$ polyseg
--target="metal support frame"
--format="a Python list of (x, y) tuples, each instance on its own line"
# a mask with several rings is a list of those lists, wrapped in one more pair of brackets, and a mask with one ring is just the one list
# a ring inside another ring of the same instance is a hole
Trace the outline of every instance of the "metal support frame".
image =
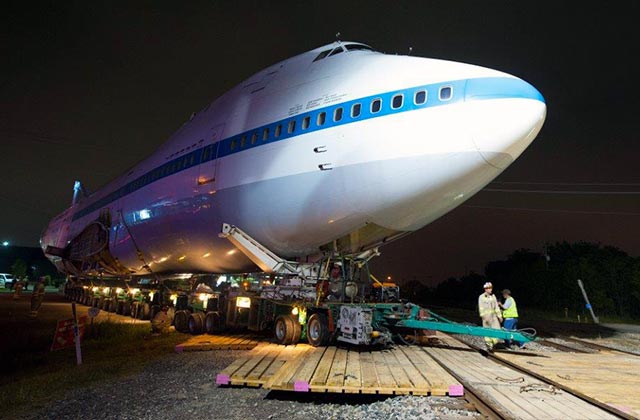
[(407, 318), (399, 320), (395, 325), (401, 327), (412, 329), (422, 329), (433, 330), (457, 334), (463, 334), (523, 342), (528, 342), (534, 339), (532, 335), (517, 331), (498, 329), (467, 325), (454, 322), (447, 319), (432, 312), (429, 312), (430, 317), (427, 319), (419, 319), (420, 306), (415, 305), (410, 306), (410, 312)]
[[(398, 303), (361, 303), (356, 305), (374, 309), (374, 324), (381, 328), (427, 330), (433, 330), (458, 334), (464, 334), (525, 342), (533, 341), (533, 336), (517, 331), (512, 331), (459, 324), (430, 312), (428, 318), (421, 318), (421, 307), (410, 303), (405, 305)], [(287, 275), (296, 275), (314, 282), (327, 273), (321, 273), (323, 260), (317, 263), (300, 263), (288, 261), (280, 257), (254, 239), (240, 228), (224, 223), (219, 236), (227, 239), (238, 249), (254, 262), (263, 272)], [(352, 256), (351, 260), (359, 264), (366, 264), (370, 259), (379, 254), (377, 248)], [(353, 304), (342, 302), (328, 303), (329, 309), (346, 305), (352, 306)], [(315, 306), (320, 306), (318, 301)], [(403, 305), (406, 310), (402, 310)]]
[(219, 237), (228, 239), (232, 244), (244, 254), (262, 270), (267, 273), (298, 275), (308, 278), (317, 275), (318, 268), (317, 264), (307, 263), (300, 263), (288, 261), (278, 256), (239, 228), (224, 222)]

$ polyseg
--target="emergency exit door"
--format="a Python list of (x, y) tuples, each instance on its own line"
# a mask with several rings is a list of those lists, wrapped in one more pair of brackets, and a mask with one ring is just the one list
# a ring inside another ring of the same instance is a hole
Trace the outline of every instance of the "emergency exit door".
[(217, 163), (219, 140), (221, 140), (224, 126), (224, 124), (220, 124), (213, 127), (208, 131), (201, 157), (201, 163), (199, 167), (199, 171), (197, 181), (197, 187), (200, 193), (215, 193), (216, 189)]

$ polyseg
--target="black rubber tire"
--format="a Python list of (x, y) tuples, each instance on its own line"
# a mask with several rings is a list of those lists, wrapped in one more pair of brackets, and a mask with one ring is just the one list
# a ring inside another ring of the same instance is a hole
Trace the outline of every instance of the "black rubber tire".
[(145, 302), (138, 304), (137, 314), (136, 315), (138, 319), (143, 320), (148, 320), (149, 318), (150, 311), (150, 307), (149, 303)]
[(307, 323), (307, 340), (309, 344), (315, 347), (323, 347), (328, 345), (330, 340), (331, 335), (328, 324), (328, 319), (326, 315), (318, 312), (311, 315)]
[(176, 331), (184, 333), (188, 332), (188, 321), (190, 314), (190, 312), (186, 310), (175, 311), (174, 324)]
[(206, 314), (204, 322), (204, 329), (207, 334), (217, 334), (225, 330), (224, 326), (225, 328), (224, 315), (217, 311), (213, 311)]
[(111, 298), (106, 298), (102, 300), (101, 305), (101, 309), (107, 312), (111, 304)]
[(297, 319), (290, 315), (281, 315), (276, 318), (274, 329), (274, 335), (277, 342), (284, 345), (294, 344), (299, 341), (301, 333), (301, 327)]
[(204, 322), (205, 314), (202, 312), (194, 312), (189, 316), (188, 323), (188, 330), (192, 335), (196, 335), (204, 333)]
[(93, 297), (92, 299), (91, 306), (94, 307), (98, 308), (99, 304), (99, 298), (97, 297)]
[(124, 301), (122, 305), (122, 310), (121, 314), (125, 316), (129, 316), (131, 313), (131, 302), (125, 301)]
[(117, 309), (118, 303), (117, 299), (113, 298), (110, 303), (108, 311), (114, 313), (112, 312), (116, 312), (117, 314)]
[(152, 305), (150, 308), (149, 315), (149, 319), (153, 320), (153, 319), (158, 312), (160, 312), (161, 308), (159, 305)]
[(135, 301), (131, 303), (130, 316), (132, 318), (137, 318), (137, 315), (139, 306), (139, 302)]

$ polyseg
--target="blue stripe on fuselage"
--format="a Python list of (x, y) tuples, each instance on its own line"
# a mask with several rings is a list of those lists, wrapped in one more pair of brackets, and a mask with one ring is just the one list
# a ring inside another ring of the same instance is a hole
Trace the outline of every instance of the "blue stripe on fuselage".
[[(531, 85), (517, 78), (492, 77), (450, 81), (418, 86), (369, 96), (308, 111), (225, 138), (216, 143), (194, 150), (155, 168), (75, 213), (72, 220), (76, 220), (93, 212), (149, 184), (200, 164), (267, 144), (342, 125), (403, 112), (457, 103), (463, 101), (514, 98), (532, 99), (544, 102), (542, 95)], [(440, 87), (452, 87), (451, 99), (443, 101), (439, 98)], [(418, 105), (414, 102), (415, 92), (426, 91), (426, 103)], [(392, 108), (392, 98), (400, 94), (404, 95), (402, 106), (396, 109)], [(382, 108), (376, 113), (371, 112), (371, 103), (376, 99), (382, 99)], [(360, 115), (356, 117), (351, 116), (352, 106), (358, 103), (362, 105)], [(334, 121), (334, 113), (338, 108), (342, 108), (342, 118), (338, 121)], [(318, 115), (323, 112), (327, 115), (324, 124), (318, 126)], [(291, 133), (287, 132), (290, 121), (295, 121), (295, 130)], [(303, 121), (305, 117), (310, 117), (308, 128), (302, 129)], [(275, 133), (277, 125), (281, 125), (281, 134), (276, 138)], [(263, 141), (263, 129), (268, 129), (268, 137)], [(258, 134), (255, 143), (251, 142), (253, 133)], [(245, 146), (241, 147), (241, 139), (245, 135)], [(234, 141), (236, 148), (231, 148)]]

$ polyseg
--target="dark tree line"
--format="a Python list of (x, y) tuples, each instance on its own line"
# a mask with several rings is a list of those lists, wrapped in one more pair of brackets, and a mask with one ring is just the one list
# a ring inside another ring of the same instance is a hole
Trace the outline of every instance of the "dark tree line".
[(623, 251), (614, 247), (584, 242), (572, 243), (563, 242), (548, 245), (544, 254), (524, 249), (517, 250), (502, 261), (494, 261), (487, 264), (484, 275), (474, 273), (458, 278), (450, 278), (432, 290), (414, 281), (406, 283), (404, 297), (417, 302), (470, 308), (474, 308), (484, 282), (492, 281), (496, 294), (505, 287), (511, 289), (519, 306), (562, 313), (566, 307), (573, 314), (583, 312), (585, 304), (576, 280), (583, 281), (591, 302), (598, 315), (640, 318), (640, 258), (631, 257)]

